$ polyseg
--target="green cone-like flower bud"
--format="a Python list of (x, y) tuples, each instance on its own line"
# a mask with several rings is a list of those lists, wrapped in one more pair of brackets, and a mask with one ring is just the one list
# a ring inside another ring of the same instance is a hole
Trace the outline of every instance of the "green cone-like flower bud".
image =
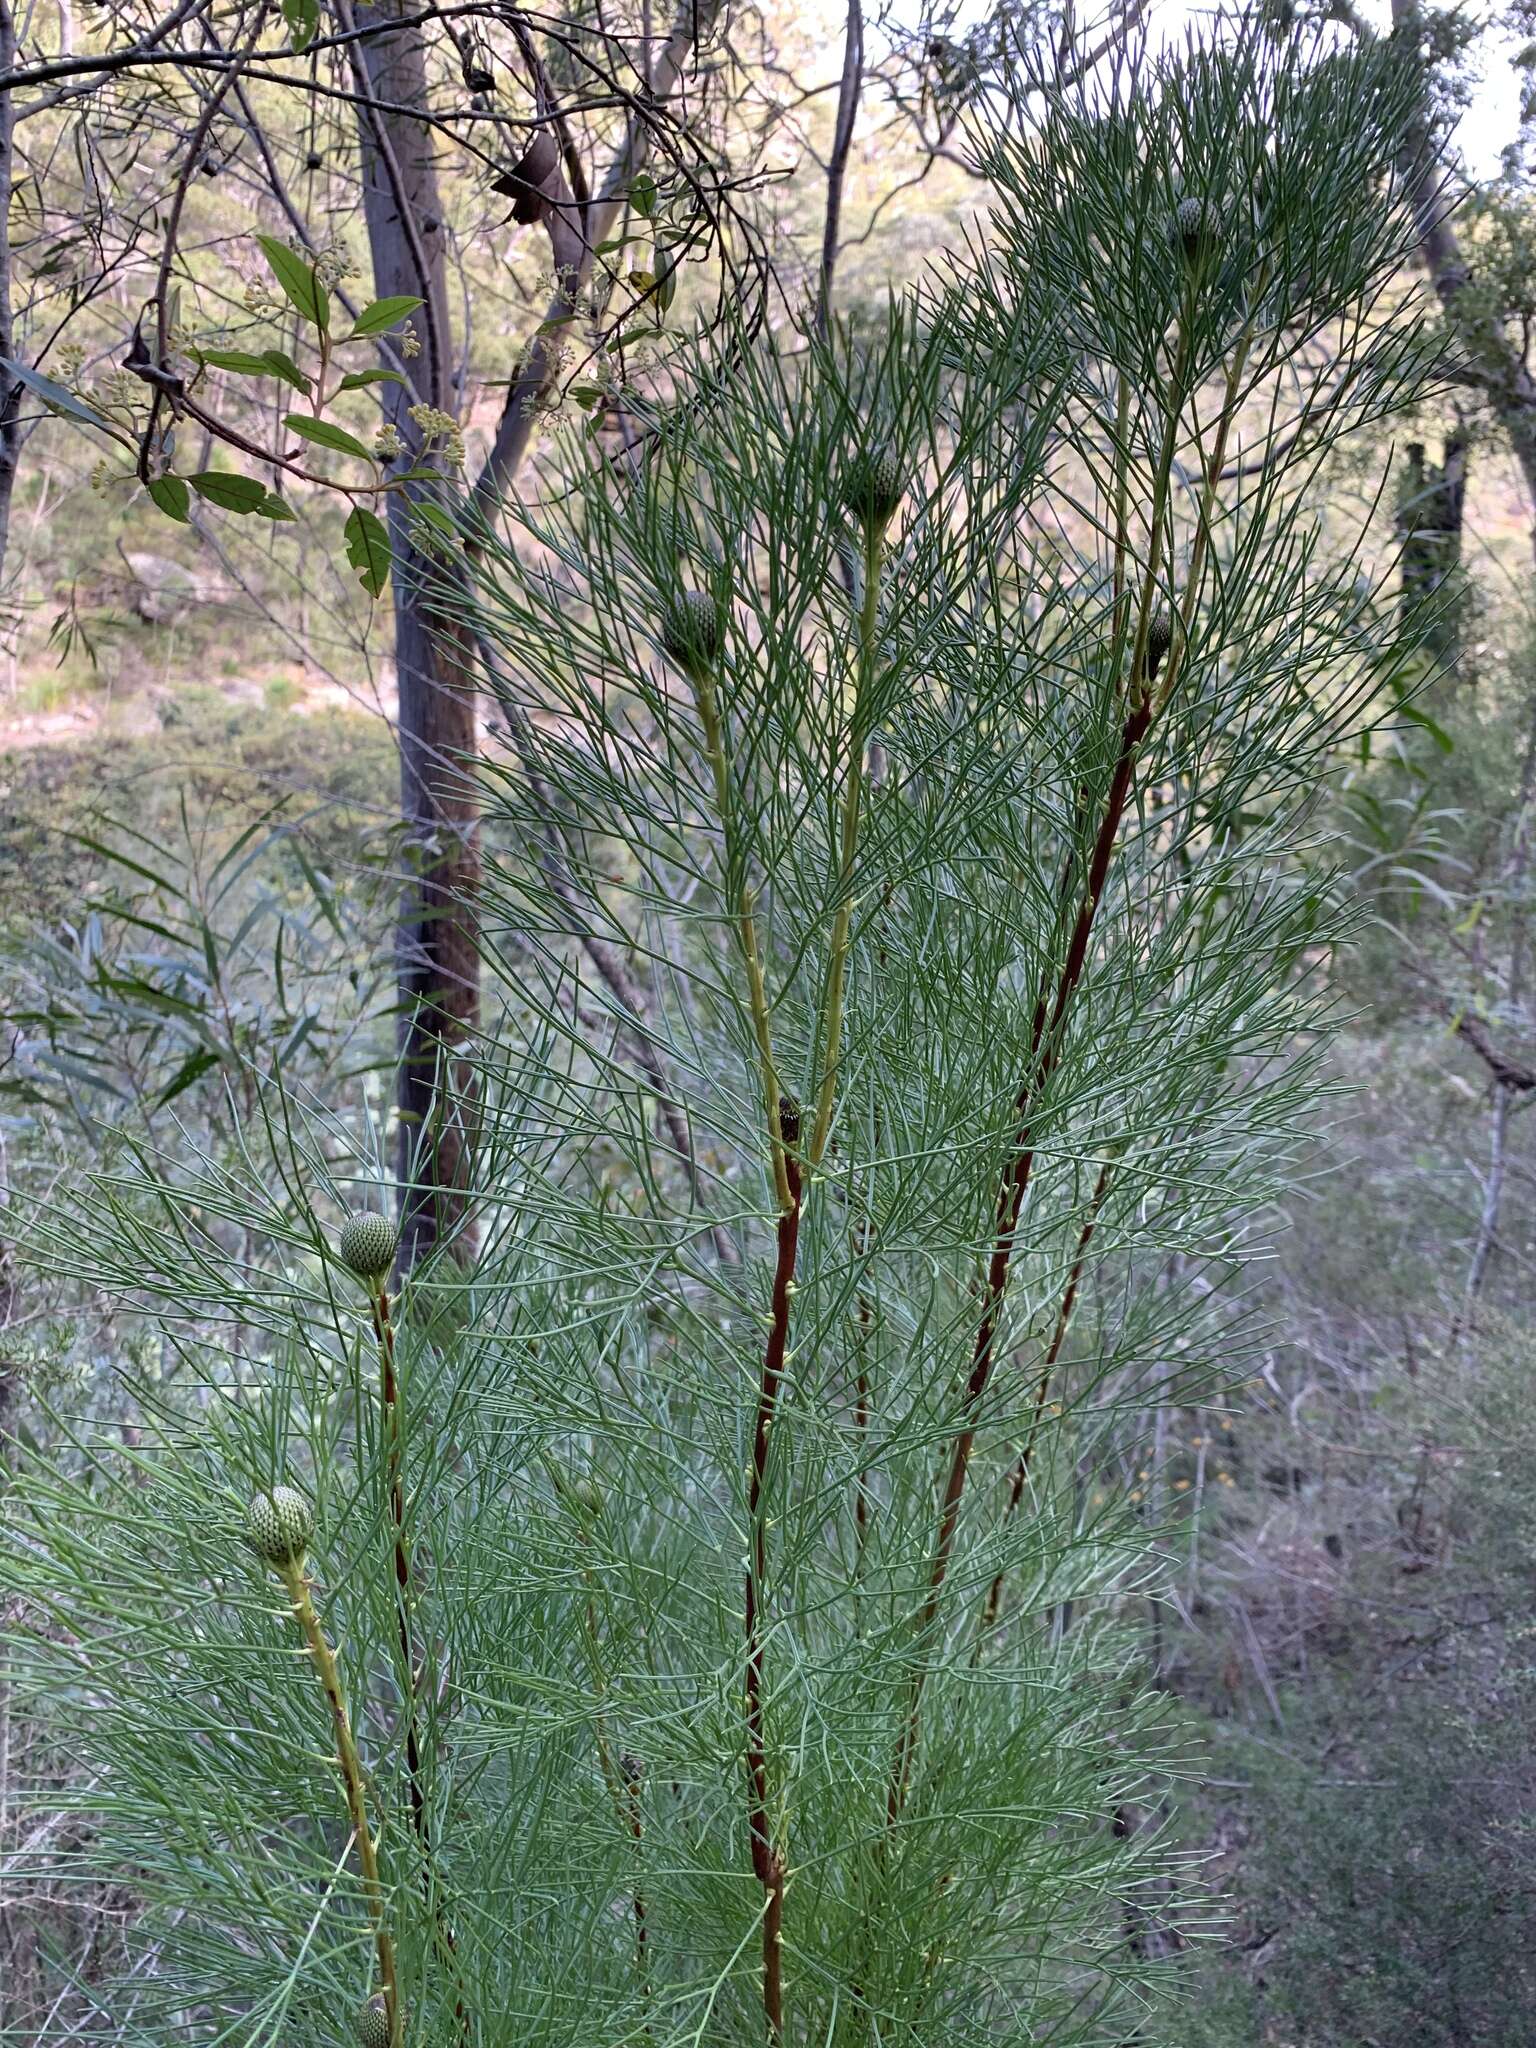
[(586, 1514), (595, 1516), (601, 1513), (604, 1503), (604, 1495), (599, 1485), (590, 1476), (580, 1475), (567, 1481), (567, 1491), (572, 1502)]
[(380, 1992), (371, 1996), (361, 2008), (357, 2021), (357, 2036), (363, 2048), (389, 2048), (390, 2032), (388, 2009), (384, 1994)]
[(1193, 195), (1188, 195), (1177, 201), (1172, 218), (1172, 238), (1181, 249), (1187, 262), (1194, 268), (1203, 267), (1219, 245), (1222, 222), (1219, 208), (1214, 203)]
[(370, 1210), (358, 1210), (348, 1217), (340, 1233), (339, 1250), (342, 1261), (353, 1273), (366, 1280), (381, 1279), (389, 1272), (395, 1256), (397, 1241), (396, 1228), (385, 1216)]
[(1149, 678), (1155, 678), (1173, 643), (1174, 625), (1172, 614), (1164, 608), (1153, 612), (1148, 622), (1146, 644), (1146, 665)]
[(690, 674), (712, 668), (718, 659), (723, 642), (723, 627), (719, 608), (710, 593), (690, 588), (668, 604), (662, 616), (660, 634), (662, 645), (668, 656)]
[(899, 507), (907, 482), (901, 463), (888, 447), (865, 453), (856, 459), (842, 481), (841, 493), (844, 504), (865, 525), (883, 531)]
[(247, 1530), (250, 1542), (260, 1557), (269, 1564), (280, 1568), (301, 1562), (313, 1533), (314, 1525), (312, 1510), (304, 1497), (292, 1488), (280, 1485), (253, 1497), (247, 1510)]

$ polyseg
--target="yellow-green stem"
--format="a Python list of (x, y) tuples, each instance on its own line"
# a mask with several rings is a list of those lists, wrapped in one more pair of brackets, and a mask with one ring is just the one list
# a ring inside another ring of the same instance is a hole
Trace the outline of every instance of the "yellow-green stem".
[[(756, 929), (755, 904), (750, 884), (743, 876), (736, 893), (734, 922), (747, 976), (749, 1005), (759, 1060), (776, 1195), (781, 1213), (793, 1206), (779, 1117), (780, 1087), (772, 1043), (771, 1021)], [(700, 664), (692, 675), (723, 835), (727, 872), (737, 849), (729, 761), (712, 673)]]
[(838, 882), (839, 899), (832, 932), (827, 985), (820, 1030), (823, 1064), (808, 1160), (815, 1167), (824, 1156), (834, 1110), (842, 1033), (847, 960), (854, 904), (853, 880), (867, 752), (867, 704), (875, 666), (884, 528), (871, 521), (865, 528), (864, 583), (859, 622), (859, 645), (851, 722), (847, 781), (842, 809)]
[(364, 1885), (365, 1901), (374, 1936), (380, 1981), (389, 2021), (390, 2048), (402, 2048), (403, 2020), (398, 1991), (393, 1940), (386, 1920), (384, 1894), (379, 1874), (375, 1840), (368, 1820), (365, 1780), (352, 1729), (334, 1653), (319, 1620), (300, 1559), (282, 1568), (281, 1576), (327, 1700), (332, 1719), (338, 1763)]
[(1115, 482), (1113, 579), (1114, 629), (1116, 649), (1120, 646), (1126, 626), (1126, 568), (1129, 549), (1129, 384), (1122, 371), (1117, 380), (1114, 463)]
[(1180, 633), (1177, 645), (1170, 649), (1160, 697), (1160, 707), (1169, 701), (1180, 672), (1183, 651), (1197, 600), (1209, 545), (1214, 497), (1240, 395), (1240, 386), (1253, 341), (1254, 328), (1251, 320), (1245, 327), (1231, 355), (1223, 390), (1222, 403), (1211, 451), (1206, 464), (1187, 581), (1180, 607)]

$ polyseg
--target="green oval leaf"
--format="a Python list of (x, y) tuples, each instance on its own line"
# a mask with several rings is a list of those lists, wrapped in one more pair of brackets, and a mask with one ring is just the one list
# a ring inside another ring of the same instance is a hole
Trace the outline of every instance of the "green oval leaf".
[(274, 237), (258, 235), (257, 240), (279, 284), (290, 302), (305, 320), (322, 332), (329, 329), (329, 299), (313, 267), (308, 261)]
[(372, 460), (369, 450), (353, 435), (334, 423), (307, 415), (289, 414), (284, 421), (289, 429), (306, 440), (320, 446), (367, 460)]
[(238, 514), (245, 515), (255, 512), (268, 495), (266, 486), (258, 479), (216, 471), (195, 474), (188, 479), (193, 489), (206, 501)]
[(374, 367), (361, 371), (349, 373), (340, 381), (338, 392), (349, 391), (388, 381), (403, 385), (406, 381), (398, 372), (384, 367)]
[(293, 46), (296, 51), (303, 51), (313, 38), (319, 23), (319, 0), (282, 0), (282, 14), (292, 36)]
[(381, 520), (366, 507), (353, 507), (345, 523), (344, 532), (348, 561), (358, 572), (359, 580), (372, 598), (379, 595), (387, 582), (391, 560), (391, 552), (386, 528)]
[(351, 332), (346, 338), (350, 341), (378, 335), (388, 330), (400, 320), (423, 305), (424, 301), (417, 297), (398, 295), (378, 299), (366, 306), (359, 315)]
[(146, 487), (150, 500), (167, 516), (180, 523), (190, 523), (190, 492), (186, 480), (177, 476), (167, 475), (148, 480)]
[(242, 375), (263, 376), (272, 374), (271, 367), (263, 355), (243, 351), (218, 349), (201, 349), (196, 352), (199, 363)]
[(285, 353), (274, 348), (262, 352), (262, 359), (272, 374), (282, 379), (304, 395), (309, 397), (311, 390), (311, 381)]
[(259, 352), (208, 349), (197, 351), (200, 363), (233, 373), (258, 377), (278, 377), (307, 396), (310, 389), (310, 381), (291, 359), (281, 351), (275, 349)]

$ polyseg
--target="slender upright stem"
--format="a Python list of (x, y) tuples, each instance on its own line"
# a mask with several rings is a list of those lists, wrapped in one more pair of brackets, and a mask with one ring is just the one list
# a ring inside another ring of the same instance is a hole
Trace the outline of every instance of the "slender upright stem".
[[(1161, 583), (1171, 515), (1171, 479), (1191, 362), (1198, 279), (1190, 275), (1172, 354), (1162, 437), (1157, 458), (1129, 679), (1128, 705), (1085, 876), (1074, 892), (1077, 856), (1069, 852), (1063, 895), (1077, 894), (1078, 908), (1053, 991), (1044, 983), (1035, 1007), (1022, 1080), (1015, 1102), (1016, 1133), (996, 1199), (994, 1238), (961, 1413), (940, 1491), (938, 1528), (907, 1676), (905, 1712), (894, 1748), (887, 1790), (886, 1831), (898, 1825), (906, 1804), (919, 1731), (928, 1651), (954, 1546), (981, 1406), (991, 1379), (1019, 1221), (1035, 1164), (1038, 1114), (1059, 1061), (1066, 1019), (1082, 975), (1142, 745), (1171, 694), (1168, 680), (1158, 689), (1149, 631)], [(1208, 463), (1184, 615), (1186, 629), (1203, 565), (1203, 538), (1209, 530), (1214, 490), (1246, 359), (1250, 328), (1237, 345), (1229, 367), (1213, 459)]]
[(367, 1814), (365, 1778), (356, 1746), (335, 1657), (316, 1612), (301, 1558), (279, 1568), (295, 1617), (303, 1633), (331, 1713), (339, 1769), (363, 1878), (366, 1907), (373, 1930), (380, 1982), (389, 2019), (390, 2048), (402, 2048), (403, 2019), (398, 1992), (394, 1945), (387, 1922), (375, 1842)]
[(788, 1173), (791, 1205), (780, 1214), (768, 1338), (764, 1353), (753, 1436), (748, 1505), (750, 1544), (745, 1592), (747, 1766), (749, 1782), (749, 1830), (753, 1868), (764, 1893), (762, 1940), (764, 2012), (770, 2037), (777, 2042), (783, 2035), (782, 1925), (785, 1873), (783, 1858), (773, 1838), (764, 1713), (764, 1620), (767, 1602), (768, 1528), (766, 1481), (771, 1436), (787, 1355), (792, 1294), (800, 1223), (801, 1170), (798, 1155), (800, 1116), (798, 1106), (785, 1097), (779, 1106), (780, 1131)]
[(387, 1287), (382, 1280), (369, 1282), (370, 1309), (380, 1367), (380, 1422), (386, 1462), (386, 1482), (392, 1530), (398, 1640), (402, 1674), (406, 1775), (411, 1818), (421, 1857), (423, 1890), (432, 1916), (435, 1939), (455, 1978), (457, 2019), (466, 2034), (470, 2031), (455, 1937), (444, 1912), (437, 1884), (418, 1725), (417, 1698), (420, 1670), (413, 1629), (414, 1583), (406, 1531), (403, 1442), (394, 1331)]
[(767, 1598), (768, 1526), (766, 1487), (770, 1440), (787, 1357), (801, 1205), (801, 1114), (797, 1103), (779, 1090), (768, 1000), (757, 935), (755, 904), (738, 835), (730, 760), (711, 664), (700, 657), (687, 666), (696, 696), (723, 838), (727, 894), (733, 865), (741, 859), (733, 923), (747, 978), (748, 996), (763, 1085), (774, 1183), (778, 1200), (777, 1253), (770, 1308), (770, 1325), (761, 1370), (754, 1424), (748, 1492), (749, 1547), (744, 1590), (745, 1709), (748, 1789), (747, 1814), (752, 1868), (764, 1894), (762, 1917), (762, 1993), (767, 2033), (775, 2044), (783, 2034), (782, 1928), (786, 1865), (773, 1837), (765, 1723), (764, 1618)]
[(887, 1827), (894, 1828), (904, 1811), (919, 1730), (921, 1702), (926, 1680), (926, 1655), (954, 1545), (981, 1405), (990, 1382), (1018, 1224), (1036, 1158), (1035, 1119), (1059, 1058), (1063, 1024), (1087, 959), (1088, 947), (1131, 786), (1136, 758), (1151, 722), (1152, 704), (1145, 697), (1127, 717), (1093, 849), (1081, 903), (1052, 1001), (1037, 1004), (1023, 1083), (1015, 1104), (1018, 1125), (1010, 1163), (998, 1189), (994, 1242), (963, 1401), (961, 1425), (954, 1438), (941, 1492), (938, 1529), (908, 1677), (906, 1712), (894, 1751), (887, 1795)]
[[(759, 1062), (776, 1193), (781, 1213), (792, 1205), (792, 1196), (779, 1123), (780, 1086), (772, 1041), (771, 1020), (756, 925), (755, 897), (744, 871), (734, 893), (733, 926), (747, 976), (749, 1005)], [(713, 675), (707, 664), (697, 663), (691, 670), (725, 846), (728, 891), (730, 868), (739, 850), (730, 763)]]
[[(632, 1905), (635, 1933), (637, 1975), (643, 2005), (649, 2011), (653, 1990), (650, 1983), (648, 1910), (644, 1884), (644, 1825), (641, 1801), (643, 1762), (626, 1754), (618, 1760), (624, 1789), (625, 1813), (630, 1834), (635, 1846), (637, 1869)], [(652, 2031), (648, 2018), (644, 2024), (647, 2035)]]
[(855, 899), (853, 885), (867, 753), (868, 702), (876, 658), (884, 527), (870, 520), (864, 528), (864, 568), (854, 700), (851, 715), (848, 764), (841, 819), (838, 879), (838, 902), (831, 939), (827, 983), (821, 1018), (822, 1068), (814, 1124), (807, 1157), (813, 1168), (825, 1154), (835, 1103), (842, 1037), (848, 952)]
[(1114, 640), (1118, 650), (1125, 632), (1127, 587), (1126, 573), (1129, 550), (1129, 500), (1130, 454), (1128, 441), (1129, 425), (1129, 382), (1122, 371), (1117, 378), (1115, 428), (1115, 444), (1113, 452), (1114, 484), (1114, 514), (1112, 584), (1114, 607)]

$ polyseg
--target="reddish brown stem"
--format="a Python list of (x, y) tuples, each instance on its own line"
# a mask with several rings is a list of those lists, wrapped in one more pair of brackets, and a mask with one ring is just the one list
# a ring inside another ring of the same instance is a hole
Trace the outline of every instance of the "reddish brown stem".
[[(618, 1759), (624, 1787), (626, 1820), (636, 1849), (637, 1865), (643, 1860), (644, 1830), (641, 1797), (644, 1767), (639, 1759), (627, 1754)], [(641, 1880), (641, 1871), (637, 1869), (637, 1880), (632, 1902), (635, 1931), (637, 1971), (642, 1999), (648, 2011), (651, 2001), (651, 1988), (649, 1976), (649, 1937), (646, 1899)], [(649, 2037), (651, 2028), (648, 2018), (643, 2029)]]
[(1154, 700), (1146, 689), (1126, 719), (1079, 906), (1053, 998), (1043, 988), (1034, 1013), (1024, 1076), (1015, 1104), (1017, 1131), (1010, 1164), (998, 1188), (994, 1239), (959, 1430), (955, 1436), (941, 1494), (937, 1538), (931, 1560), (928, 1589), (919, 1615), (904, 1721), (894, 1751), (887, 1797), (887, 1828), (894, 1828), (902, 1815), (909, 1789), (926, 1674), (924, 1656), (935, 1623), (953, 1548), (976, 1431), (976, 1419), (990, 1381), (1018, 1223), (1035, 1161), (1035, 1120), (1059, 1058), (1064, 1020), (1087, 961), (1089, 942), (1130, 791), (1137, 755), (1152, 721)]
[[(1106, 1160), (1100, 1170), (1080, 1235), (1049, 1346), (1043, 1358), (1029, 1427), (1011, 1476), (1009, 1495), (1003, 1518), (1005, 1528), (1018, 1509), (1027, 1480), (1052, 1380), (1076, 1303), (1083, 1270), (1108, 1183), (1111, 1162)], [(982, 1620), (983, 1635), (994, 1626), (1000, 1608), (1005, 1572), (1000, 1569), (989, 1590)]]
[(767, 1527), (764, 1499), (769, 1445), (787, 1356), (792, 1293), (801, 1213), (801, 1169), (796, 1153), (800, 1138), (800, 1109), (789, 1097), (779, 1098), (779, 1123), (790, 1201), (779, 1217), (769, 1333), (763, 1359), (754, 1433), (748, 1503), (751, 1543), (745, 1588), (747, 1763), (749, 1782), (749, 1830), (753, 1869), (765, 1895), (762, 1929), (764, 2010), (771, 2039), (778, 2041), (783, 2034), (782, 1923), (785, 1876), (784, 1864), (772, 1837), (764, 1716), (764, 1659), (762, 1618), (766, 1603)]

